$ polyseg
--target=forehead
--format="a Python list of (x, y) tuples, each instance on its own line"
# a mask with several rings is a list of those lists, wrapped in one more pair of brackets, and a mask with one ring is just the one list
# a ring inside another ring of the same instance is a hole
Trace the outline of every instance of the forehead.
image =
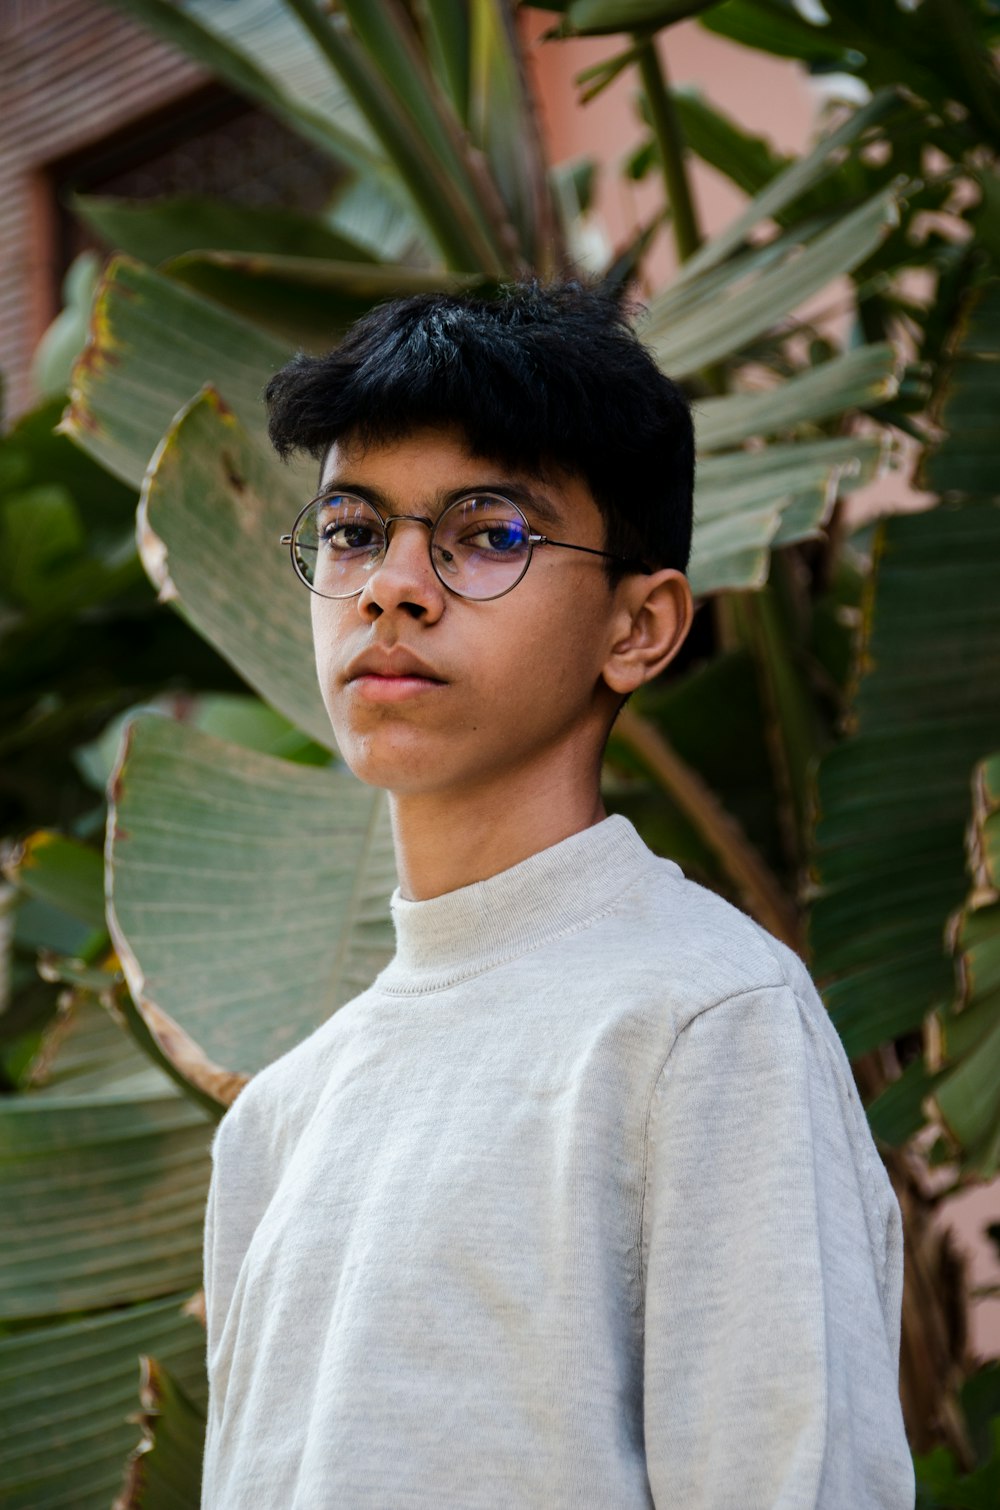
[(467, 489), (509, 491), (516, 501), (535, 505), (538, 516), (561, 522), (574, 518), (600, 520), (600, 513), (583, 478), (553, 467), (523, 468), (474, 453), (464, 432), (457, 427), (427, 427), (390, 441), (366, 442), (351, 434), (332, 443), (323, 461), (319, 484), (322, 492), (331, 487), (352, 488), (378, 495), (394, 508), (409, 509), (419, 502), (425, 507)]
[(550, 476), (542, 469), (534, 471), (506, 466), (497, 459), (476, 453), (460, 427), (420, 427), (396, 438), (368, 441), (352, 432), (333, 441), (326, 454), (321, 470), (321, 483), (340, 479), (348, 469), (353, 477), (365, 474), (389, 475), (398, 472), (411, 476), (416, 484), (441, 472), (481, 475), (484, 467), (496, 473), (504, 472), (541, 482)]

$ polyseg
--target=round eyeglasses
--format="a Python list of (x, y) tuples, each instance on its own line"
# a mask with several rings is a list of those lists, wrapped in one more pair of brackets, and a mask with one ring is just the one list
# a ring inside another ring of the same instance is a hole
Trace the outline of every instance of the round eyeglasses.
[(389, 525), (406, 519), (428, 527), (431, 566), (443, 586), (460, 597), (481, 601), (499, 598), (516, 587), (526, 573), (535, 547), (550, 546), (574, 550), (611, 560), (629, 569), (649, 574), (652, 569), (645, 563), (534, 533), (519, 506), (499, 494), (475, 492), (454, 501), (434, 520), (425, 516), (401, 514), (383, 517), (371, 502), (355, 494), (337, 493), (316, 497), (301, 510), (290, 535), (282, 535), (279, 542), (289, 545), (292, 563), (300, 580), (317, 595), (334, 599), (358, 596), (387, 553)]

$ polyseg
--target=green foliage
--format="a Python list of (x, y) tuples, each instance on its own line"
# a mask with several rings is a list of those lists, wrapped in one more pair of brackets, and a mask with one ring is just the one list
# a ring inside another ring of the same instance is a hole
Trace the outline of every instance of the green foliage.
[[(138, 488), (155, 449), (175, 414), (208, 382), (225, 394), (227, 406), (245, 423), (259, 429), (261, 386), (265, 376), (288, 359), (291, 347), (181, 285), (127, 258), (113, 260), (97, 293), (91, 319), (91, 338), (74, 371), (70, 405), (60, 427), (109, 472)], [(169, 361), (165, 360), (163, 341), (170, 338)]]
[(169, 1372), (155, 1358), (144, 1356), (140, 1359), (141, 1376), (139, 1393), (142, 1409), (136, 1418), (142, 1429), (142, 1439), (130, 1455), (125, 1486), (120, 1503), (122, 1510), (141, 1505), (146, 1510), (175, 1510), (179, 1507), (196, 1506), (200, 1497), (200, 1467), (203, 1456), (206, 1421), (205, 1410), (193, 1401)]
[(940, 1043), (934, 1093), (938, 1113), (967, 1165), (983, 1178), (994, 1177), (1000, 1165), (1000, 1108), (997, 1103), (997, 1086), (1000, 1081), (1000, 756), (995, 755), (979, 763), (973, 773), (973, 819), (967, 834), (968, 865), (972, 887), (967, 903), (950, 920), (948, 932), (955, 955), (957, 982), (954, 1002), (939, 1015)]
[[(0, 1288), (0, 1392), (17, 1447), (0, 1472), (4, 1504), (106, 1506), (136, 1430), (123, 1421), (141, 1352), (141, 1443), (129, 1464), (128, 1504), (194, 1504), (204, 1388), (201, 1334), (179, 1305), (197, 1284), (209, 1130), (241, 1082), (368, 983), (392, 946), (385, 905), (394, 870), (383, 801), (338, 764), (314, 678), (308, 606), (278, 542), (315, 482), (308, 468), (278, 468), (263, 438), (261, 386), (296, 345), (325, 347), (372, 301), (425, 288), (491, 288), (510, 275), (563, 269), (575, 214), (590, 202), (593, 165), (550, 174), (542, 160), (511, 16), (500, 0), (345, 0), (334, 15), (313, 0), (250, 9), (202, 0), (115, 0), (328, 154), (341, 182), (324, 216), (273, 215), (186, 197), (150, 205), (81, 200), (76, 209), (120, 253), (102, 277), (59, 436), (54, 405), (29, 416), (0, 441), (0, 701), (14, 910), (6, 1097), (0, 1109), (0, 1197), (16, 1214), (17, 1248)], [(996, 14), (985, 2), (827, 0), (828, 25), (813, 25), (785, 0), (573, 0), (551, 6), (559, 33), (634, 33), (582, 80), (587, 95), (639, 67), (652, 137), (626, 167), (635, 177), (656, 169), (683, 195), (685, 151), (699, 155), (753, 198), (650, 302), (642, 337), (696, 398), (700, 474), (691, 582), (702, 604), (691, 649), (620, 721), (608, 756), (608, 800), (635, 818), (650, 841), (800, 946), (808, 918), (816, 973), (851, 1054), (901, 1047), (902, 1073), (869, 1108), (874, 1132), (889, 1144), (937, 1123), (939, 1152), (972, 1178), (995, 1169), (1000, 1137), (997, 1012), (997, 614), (996, 404), (998, 220)], [(874, 94), (801, 158), (787, 159), (704, 100), (674, 91), (650, 69), (652, 30), (696, 13), (715, 31), (822, 71), (850, 71)], [(976, 1451), (972, 1472), (942, 1449), (917, 1461), (926, 1510), (984, 1505), (996, 1489), (995, 1392), (987, 1369), (969, 1379), (959, 1403)], [(940, 502), (847, 539), (841, 499), (884, 464), (887, 429), (896, 424), (923, 443), (935, 423), (921, 476)], [(855, 317), (842, 348), (799, 316), (800, 306), (836, 278), (851, 280)], [(603, 273), (615, 285), (640, 267), (675, 201)], [(104, 917), (97, 835), (113, 764)], [(916, 267), (933, 290), (918, 300), (900, 274)], [(128, 716), (166, 689), (158, 714)], [(26, 976), (38, 948), (48, 983)]]
[[(994, 693), (1000, 661), (1000, 604), (996, 592), (996, 563), (1000, 553), (1000, 514), (994, 493), (1000, 456), (996, 428), (985, 422), (976, 376), (1000, 357), (1000, 282), (990, 281), (971, 294), (962, 321), (964, 336), (941, 380), (938, 403), (947, 432), (924, 466), (925, 477), (948, 492), (936, 509), (880, 520), (874, 540), (874, 568), (867, 587), (851, 735), (828, 753), (819, 772), (815, 860), (820, 890), (811, 912), (811, 938), (818, 977), (849, 1052), (856, 1056), (920, 1026), (930, 1010), (949, 1005), (954, 975), (944, 944), (945, 921), (967, 891), (963, 842), (970, 770), (984, 752), (1000, 746), (1000, 713)], [(967, 1011), (954, 1021), (960, 1033), (970, 1020)], [(920, 1073), (912, 1070), (910, 1086), (926, 1085)]]
[(748, 194), (755, 194), (791, 165), (791, 159), (775, 151), (765, 139), (744, 132), (724, 113), (712, 107), (699, 92), (677, 89), (675, 101), (683, 137), (688, 148)]
[(23, 845), (17, 857), (16, 868), (18, 887), (27, 896), (42, 899), (95, 930), (102, 930), (104, 925), (103, 862), (100, 853), (91, 846), (54, 832), (40, 831), (32, 835)]
[(853, 74), (873, 89), (903, 82), (922, 100), (932, 105), (958, 104), (968, 123), (967, 136), (996, 148), (1000, 141), (1000, 83), (989, 51), (1000, 36), (1000, 20), (994, 7), (979, 0), (926, 0), (906, 13), (905, 22), (893, 0), (823, 0), (828, 22), (821, 25), (805, 19), (793, 6), (780, 0), (728, 0), (708, 10), (701, 23), (711, 30), (765, 52), (804, 60), (814, 72), (838, 71)]
[[(16, 1444), (16, 1454), (6, 1454), (0, 1466), (0, 1500), (11, 1510), (38, 1510), (41, 1505), (72, 1505), (75, 1510), (106, 1510), (122, 1483), (122, 1466), (138, 1432), (129, 1417), (135, 1413), (138, 1353), (153, 1350), (189, 1397), (205, 1406), (204, 1331), (183, 1309), (186, 1295), (172, 1296), (90, 1316), (64, 1318), (58, 1325), (34, 1326), (0, 1335), (0, 1399), (7, 1443)], [(196, 1510), (197, 1498), (185, 1502)]]
[(99, 272), (99, 260), (93, 252), (87, 252), (80, 255), (69, 268), (63, 283), (63, 309), (45, 333), (35, 350), (32, 365), (32, 379), (37, 392), (46, 398), (60, 397), (66, 388), (72, 366), (85, 340), (89, 312)]
[[(145, 1098), (140, 1119), (134, 1105), (110, 1095), (99, 1100), (75, 1094), (64, 1099), (9, 1096), (0, 1109), (0, 1176), (9, 1226), (5, 1238), (5, 1269), (0, 1298), (5, 1319), (37, 1320), (73, 1311), (98, 1310), (198, 1286), (200, 1275), (203, 1209), (208, 1173), (204, 1115), (179, 1094)], [(171, 1237), (167, 1246), (163, 1228), (168, 1211)]]
[(942, 1446), (915, 1458), (917, 1481), (916, 1510), (994, 1510), (1000, 1496), (1000, 1365), (994, 1362), (986, 1365), (970, 1376), (961, 1390), (961, 1405), (968, 1426), (975, 1464), (965, 1473), (949, 1449)]
[(144, 488), (138, 519), (141, 555), (162, 596), (176, 601), (195, 628), (209, 639), (241, 673), (277, 709), (320, 743), (330, 745), (331, 732), (316, 680), (307, 605), (279, 541), (302, 505), (293, 478), (275, 459), (250, 440), (212, 387), (179, 412), (164, 437)]
[[(74, 841), (53, 839), (45, 851), (36, 843), (8, 913), (9, 936), (0, 965), (9, 1001), (0, 1019), (0, 1088), (13, 1088), (29, 1064), (42, 1026), (55, 1010), (56, 990), (38, 977), (34, 959), (39, 948), (91, 957), (106, 945), (98, 843), (104, 819), (103, 787), (95, 788), (75, 754), (125, 708), (175, 686), (233, 687), (237, 682), (215, 653), (180, 621), (157, 610), (155, 595), (141, 569), (134, 543), (136, 495), (54, 430), (65, 401), (60, 397), (27, 414), (0, 439), (0, 830), (13, 841), (55, 824)], [(97, 884), (82, 910), (69, 904), (69, 892), (87, 868)]]
[(179, 196), (151, 201), (138, 201), (77, 195), (72, 202), (74, 213), (110, 246), (154, 267), (189, 252), (208, 249), (366, 263), (375, 260), (370, 250), (313, 217), (293, 212), (247, 206), (195, 196)]
[[(127, 727), (113, 784), (110, 918), (113, 937), (137, 1006), (152, 1002), (214, 1059), (239, 1071), (253, 1072), (291, 1046), (369, 983), (390, 955), (392, 932), (385, 901), (396, 880), (385, 798), (340, 768), (316, 769), (236, 748), (170, 720), (147, 716)], [(149, 1022), (156, 1034), (159, 1015)]]
[(561, 12), (564, 18), (557, 34), (566, 36), (583, 35), (600, 35), (628, 30), (643, 30), (668, 26), (697, 14), (716, 4), (718, 0), (565, 0), (565, 3), (539, 4), (536, 8)]

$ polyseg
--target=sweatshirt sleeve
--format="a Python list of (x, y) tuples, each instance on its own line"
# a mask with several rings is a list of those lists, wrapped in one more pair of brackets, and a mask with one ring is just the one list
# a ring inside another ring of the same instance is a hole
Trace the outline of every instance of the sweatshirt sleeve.
[(224, 1390), (215, 1365), (222, 1322), (227, 1304), (223, 1291), (229, 1283), (220, 1268), (219, 1191), (220, 1173), (217, 1153), (220, 1133), (225, 1117), (217, 1128), (211, 1144), (212, 1166), (205, 1215), (203, 1245), (203, 1281), (205, 1296), (206, 1336), (206, 1368), (209, 1384), (205, 1444), (203, 1462), (203, 1506), (209, 1503), (205, 1496), (213, 1464)]
[(206, 1205), (203, 1238), (203, 1280), (205, 1296), (208, 1403), (202, 1486), (202, 1504), (207, 1510), (213, 1503), (214, 1473), (229, 1377), (232, 1340), (227, 1333), (227, 1321), (243, 1261), (267, 1195), (266, 1163), (248, 1111), (249, 1099), (245, 1088), (218, 1124), (211, 1143), (212, 1168)]
[(679, 1034), (655, 1085), (650, 1105), (642, 1231), (644, 1299), (644, 1424), (647, 1464), (654, 1505), (698, 1510), (912, 1510), (916, 1490), (898, 1394), (902, 1235), (899, 1205), (873, 1142), (842, 1046), (811, 983), (805, 1001), (787, 985), (759, 988), (727, 998), (697, 1015)]

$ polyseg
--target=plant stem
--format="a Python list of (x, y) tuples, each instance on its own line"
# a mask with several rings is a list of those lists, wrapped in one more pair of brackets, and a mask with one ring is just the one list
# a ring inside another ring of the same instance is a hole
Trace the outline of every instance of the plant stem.
[(683, 135), (671, 95), (665, 70), (652, 38), (635, 37), (638, 66), (649, 109), (650, 117), (671, 210), (675, 242), (679, 261), (684, 262), (699, 248), (703, 239), (697, 222), (691, 190), (685, 164)]

